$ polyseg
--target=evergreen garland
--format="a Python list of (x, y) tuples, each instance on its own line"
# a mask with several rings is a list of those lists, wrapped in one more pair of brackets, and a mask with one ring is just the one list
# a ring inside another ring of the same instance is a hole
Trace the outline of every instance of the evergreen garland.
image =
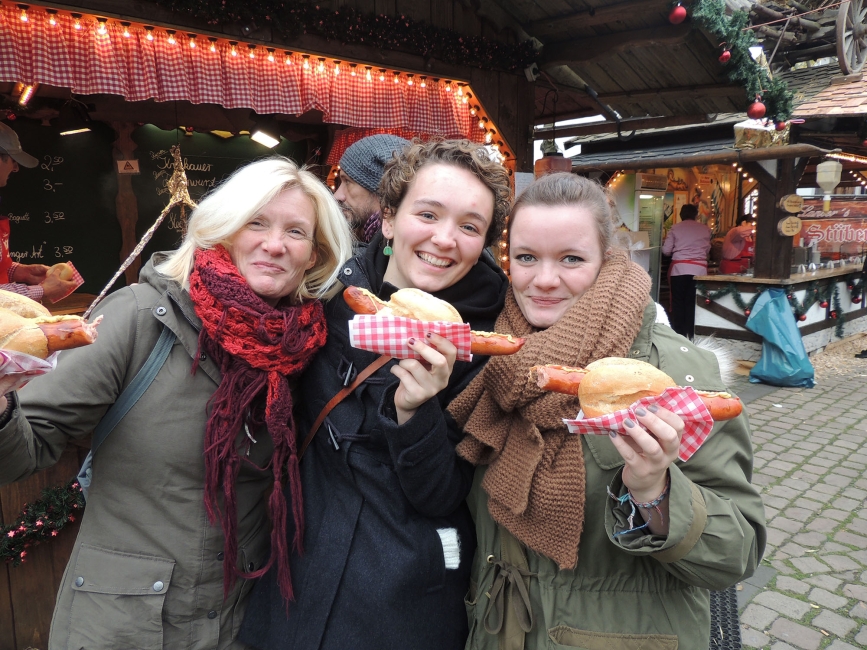
[(407, 51), (434, 58), (449, 64), (516, 72), (523, 70), (538, 57), (533, 39), (514, 44), (501, 43), (484, 37), (463, 35), (455, 31), (408, 18), (404, 15), (394, 16), (361, 12), (349, 6), (333, 10), (305, 0), (286, 1), (274, 0), (224, 0), (220, 2), (204, 0), (154, 0), (156, 4), (174, 12), (188, 15), (212, 25), (234, 24), (252, 26), (253, 30), (268, 25), (279, 39), (288, 41), (302, 34), (311, 34), (344, 44), (358, 44), (383, 49)]
[(25, 562), (28, 553), (27, 548), (56, 537), (67, 524), (75, 521), (85, 507), (85, 501), (79, 483), (74, 479), (63, 486), (44, 489), (40, 499), (25, 505), (21, 512), (9, 525), (0, 527), (0, 559), (17, 566)]
[(695, 0), (692, 4), (692, 17), (700, 27), (725, 44), (725, 48), (731, 51), (731, 58), (724, 65), (727, 76), (730, 81), (745, 88), (748, 106), (759, 95), (766, 106), (766, 116), (773, 121), (784, 121), (789, 119), (793, 110), (793, 95), (783, 80), (771, 78), (768, 70), (757, 63), (750, 54), (749, 47), (756, 44), (756, 37), (751, 29), (743, 29), (749, 25), (749, 14), (741, 10), (734, 11), (731, 16), (726, 16), (725, 0)]
[[(836, 281), (820, 286), (817, 281), (812, 281), (806, 286), (804, 299), (799, 301), (790, 290), (786, 296), (796, 320), (800, 320), (814, 304), (819, 303), (820, 307), (827, 310), (830, 304), (834, 305), (827, 313), (827, 317), (835, 320), (835, 336), (843, 339), (844, 333), (845, 314), (841, 305), (838, 285)], [(765, 289), (759, 287), (749, 302), (745, 302), (740, 291), (735, 284), (730, 283), (716, 291), (709, 291), (706, 285), (699, 282), (696, 286), (697, 293), (703, 297), (707, 305), (726, 296), (731, 296), (736, 305), (745, 315), (749, 316), (756, 302)], [(864, 284), (860, 274), (853, 274), (847, 278), (847, 286), (853, 303), (858, 304), (862, 301), (863, 297)]]

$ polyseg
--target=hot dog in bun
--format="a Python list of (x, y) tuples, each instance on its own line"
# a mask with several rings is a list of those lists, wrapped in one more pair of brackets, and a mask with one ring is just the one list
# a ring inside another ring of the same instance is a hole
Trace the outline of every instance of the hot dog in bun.
[[(639, 399), (660, 395), (666, 388), (677, 387), (676, 382), (666, 374), (651, 364), (638, 360), (614, 357), (598, 359), (582, 368), (551, 365), (533, 367), (530, 372), (535, 373), (537, 385), (541, 388), (555, 392), (577, 395), (585, 417), (592, 418), (612, 413), (627, 408)], [(742, 413), (742, 404), (739, 398), (724, 392), (712, 392), (695, 390), (708, 408), (713, 419), (719, 421), (731, 419)]]
[(89, 324), (79, 316), (52, 316), (44, 307), (24, 296), (0, 290), (0, 349), (23, 353), (43, 359), (47, 358), (53, 352), (87, 345), (95, 341), (97, 334), (96, 328), (102, 317)]
[[(357, 314), (382, 315), (392, 315), (426, 321), (441, 321), (459, 323), (463, 322), (461, 316), (452, 305), (421, 290), (412, 288), (401, 289), (395, 292), (388, 301), (383, 301), (371, 292), (359, 287), (349, 286), (344, 291), (343, 295), (348, 306)], [(472, 354), (491, 355), (501, 355), (514, 354), (524, 345), (525, 339), (508, 335), (486, 332), (472, 331), (471, 336), (471, 350)]]

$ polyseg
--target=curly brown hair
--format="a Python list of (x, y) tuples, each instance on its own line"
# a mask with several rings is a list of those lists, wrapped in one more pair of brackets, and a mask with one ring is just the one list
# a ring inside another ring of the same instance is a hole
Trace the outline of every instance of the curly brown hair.
[(492, 192), (494, 200), (493, 220), (485, 236), (486, 246), (491, 246), (503, 229), (511, 202), (511, 188), (507, 170), (500, 164), (491, 160), (488, 152), (483, 145), (465, 140), (446, 140), (426, 142), (415, 140), (411, 145), (394, 154), (393, 159), (387, 163), (378, 189), (383, 217), (390, 218), (394, 216), (421, 168), (429, 164), (443, 164), (452, 165), (471, 172)]

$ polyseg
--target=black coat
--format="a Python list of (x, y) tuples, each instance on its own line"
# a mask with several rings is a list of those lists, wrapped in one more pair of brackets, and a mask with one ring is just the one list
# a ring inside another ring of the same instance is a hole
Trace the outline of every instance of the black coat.
[[(287, 617), (273, 571), (261, 579), (255, 588), (243, 624), (241, 640), (258, 648), (304, 650), (458, 650), (464, 647), (468, 631), (464, 602), (475, 544), (474, 527), (465, 500), (472, 483), (473, 468), (455, 454), (455, 447), (463, 435), (444, 408), (479, 371), (487, 358), (476, 356), (472, 362), (456, 362), (447, 389), (421, 406), (410, 420), (399, 427), (393, 417), (393, 394), (399, 381), (388, 371), (394, 361), (381, 368), (332, 411), (316, 435), (301, 463), (305, 516), (304, 555), (292, 559), (292, 579), (296, 597)], [(347, 322), (354, 316), (340, 295), (327, 303), (328, 341), (300, 382), (296, 407), (297, 433), (302, 440), (321, 409), (343, 386), (348, 372), (351, 379), (378, 356), (349, 346)], [(484, 255), (465, 278), (436, 296), (452, 303), (474, 330), (492, 330), (505, 296), (508, 280), (488, 255)], [(379, 236), (341, 270), (344, 283), (368, 288), (386, 299), (395, 289), (382, 280), (386, 262)], [(460, 542), (460, 563), (456, 569), (447, 569), (439, 530), (455, 529)]]

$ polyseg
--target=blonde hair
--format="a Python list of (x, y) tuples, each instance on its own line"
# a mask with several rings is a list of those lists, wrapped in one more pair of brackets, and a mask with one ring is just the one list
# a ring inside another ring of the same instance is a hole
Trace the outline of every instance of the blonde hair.
[(176, 281), (188, 290), (196, 250), (209, 249), (219, 244), (227, 246), (234, 236), (271, 201), (285, 190), (298, 189), (313, 203), (316, 223), (313, 241), (316, 258), (314, 266), (305, 272), (301, 283), (291, 297), (296, 302), (304, 299), (332, 297), (339, 289), (336, 281), (340, 266), (352, 256), (352, 237), (348, 224), (331, 192), (309, 171), (300, 168), (288, 158), (276, 156), (251, 163), (239, 169), (204, 198), (190, 216), (185, 239), (177, 251), (157, 267), (158, 272)]

